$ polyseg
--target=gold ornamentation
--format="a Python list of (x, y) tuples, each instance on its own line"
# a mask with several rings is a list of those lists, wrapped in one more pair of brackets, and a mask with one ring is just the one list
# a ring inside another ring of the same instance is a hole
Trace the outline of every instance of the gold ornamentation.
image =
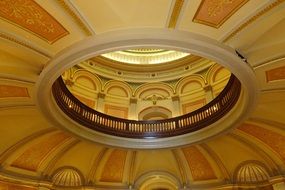
[(211, 17), (215, 17), (219, 14), (221, 14), (221, 13), (227, 4), (230, 4), (234, 1), (232, 0), (213, 0), (209, 2), (209, 6), (207, 10), (208, 11), (208, 15)]
[(123, 178), (124, 169), (126, 157), (127, 155), (127, 151), (123, 150), (117, 150), (117, 149), (113, 151), (109, 157), (104, 167), (101, 177), (100, 181), (109, 182), (122, 182)]
[(17, 97), (30, 97), (27, 89), (28, 88), (16, 86), (4, 85), (0, 85), (0, 98), (4, 98)]
[(37, 171), (38, 168), (42, 162), (47, 156), (50, 152), (67, 140), (71, 138), (71, 137), (66, 134), (61, 132), (62, 133), (57, 133), (49, 137), (44, 139), (38, 143), (36, 143), (32, 145), (17, 158), (12, 164), (13, 167), (16, 167), (32, 171)]
[(4, 161), (18, 149), (30, 141), (32, 141), (34, 139), (51, 132), (55, 130), (55, 128), (46, 128), (48, 129), (41, 130), (26, 137), (10, 147), (2, 153), (1, 152), (0, 159), (0, 163), (4, 163)]
[(91, 36), (93, 33), (84, 23), (81, 18), (77, 16), (77, 15), (73, 10), (71, 6), (67, 3), (66, 4), (65, 0), (57, 0), (62, 7), (72, 18), (79, 26), (88, 36)]
[(247, 2), (250, 0), (203, 0), (200, 5), (193, 19), (193, 22), (195, 22), (207, 25), (213, 27), (218, 28), (226, 21), (239, 9)]
[(197, 147), (193, 146), (185, 148), (182, 149), (182, 150), (188, 163), (192, 176), (194, 181), (206, 180), (213, 179), (217, 179), (217, 178), (210, 164), (203, 154), (201, 153)]
[(2, 33), (0, 33), (0, 38), (2, 38), (16, 43), (23, 46), (36, 52), (48, 58), (51, 58), (51, 55), (48, 54), (28, 44), (15, 38)]
[(266, 71), (266, 78), (267, 82), (278, 80), (284, 80), (285, 78), (285, 66), (281, 67), (280, 67)]
[(273, 149), (276, 153), (280, 155), (285, 162), (285, 153), (284, 149), (285, 145), (285, 136), (279, 134), (273, 131), (251, 124), (244, 124), (238, 128), (240, 130), (250, 135), (255, 137), (263, 142)]
[(45, 40), (50, 43), (54, 43), (56, 41), (69, 33), (61, 24), (39, 5), (35, 1), (31, 0), (0, 0), (0, 17), (8, 21), (29, 31)]
[(148, 96), (144, 98), (143, 99), (143, 100), (148, 101), (152, 101), (153, 105), (156, 105), (157, 103), (157, 101), (164, 100), (166, 100), (168, 98), (163, 96), (164, 95), (157, 94), (153, 94)]
[(276, 1), (265, 8), (259, 12), (254, 16), (248, 20), (240, 26), (233, 32), (223, 40), (224, 43), (228, 41), (235, 36), (240, 32), (246, 27), (251, 24), (258, 19), (258, 18), (262, 16), (272, 9), (284, 2), (285, 2), (285, 0), (278, 0)]
[(172, 11), (172, 12), (169, 23), (168, 28), (175, 28), (177, 23), (178, 18), (179, 18), (182, 7), (184, 3), (184, 0), (176, 0), (174, 7)]

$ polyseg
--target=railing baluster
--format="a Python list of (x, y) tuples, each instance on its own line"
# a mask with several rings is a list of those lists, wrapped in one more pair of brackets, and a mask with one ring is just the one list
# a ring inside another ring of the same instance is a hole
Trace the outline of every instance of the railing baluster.
[(143, 138), (146, 133), (150, 132), (156, 134), (160, 137), (166, 137), (171, 136), (171, 132), (175, 132), (175, 134), (183, 134), (191, 131), (194, 126), (196, 131), (212, 123), (207, 123), (207, 119), (211, 118), (211, 122), (215, 122), (228, 112), (234, 105), (237, 101), (239, 97), (241, 86), (240, 82), (232, 75), (223, 91), (213, 100), (208, 104), (197, 110), (179, 117), (163, 121), (135, 121), (115, 118), (98, 112), (95, 110), (84, 105), (72, 95), (60, 77), (52, 86), (52, 92), (55, 100), (59, 107), (69, 116), (78, 122), (83, 124), (94, 130), (100, 130), (100, 126), (107, 128), (106, 133), (110, 130), (110, 134), (114, 134), (118, 129), (124, 137), (132, 137), (132, 133), (136, 135), (134, 138)]

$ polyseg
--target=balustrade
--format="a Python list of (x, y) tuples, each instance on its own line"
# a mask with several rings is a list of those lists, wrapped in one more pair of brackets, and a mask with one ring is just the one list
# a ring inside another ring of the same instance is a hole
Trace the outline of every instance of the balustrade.
[(55, 100), (60, 109), (72, 119), (84, 126), (97, 131), (112, 135), (130, 138), (147, 138), (151, 137), (158, 138), (175, 136), (192, 132), (203, 128), (213, 123), (221, 118), (233, 108), (239, 97), (241, 89), (241, 85), (238, 79), (232, 74), (226, 86), (220, 94), (208, 104), (193, 112), (180, 116), (163, 120), (141, 121), (123, 119), (110, 116), (97, 111), (85, 105), (72, 95), (72, 93), (68, 90), (61, 77), (58, 78), (53, 85), (52, 92)]

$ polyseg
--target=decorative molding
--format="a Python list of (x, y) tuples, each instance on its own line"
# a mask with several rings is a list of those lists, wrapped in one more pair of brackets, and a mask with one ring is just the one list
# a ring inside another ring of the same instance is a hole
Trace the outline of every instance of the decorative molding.
[(15, 38), (15, 37), (10, 36), (7, 34), (2, 33), (4, 32), (0, 32), (0, 38), (2, 38), (18, 44), (27, 48), (34, 51), (39, 54), (45, 57), (49, 58), (53, 57), (51, 55), (41, 50), (40, 50), (32, 45), (29, 44), (25, 42)]
[(76, 139), (73, 140), (59, 151), (48, 163), (46, 167), (42, 170), (42, 175), (44, 178), (48, 178), (50, 176), (51, 172), (55, 166), (58, 160), (69, 150), (80, 142), (80, 140)]
[[(270, 167), (272, 170), (271, 174), (272, 173), (275, 175), (279, 175), (282, 173), (277, 163), (273, 160), (272, 156), (271, 156), (268, 154), (259, 146), (254, 142), (243, 135), (236, 130), (235, 132), (227, 135), (234, 139), (248, 147), (255, 151), (258, 154), (263, 158)], [(281, 158), (280, 161), (282, 162)]]
[(51, 15), (37, 3), (32, 0), (2, 0), (0, 3), (0, 17), (8, 22), (17, 26), (37, 36), (42, 39), (51, 44), (55, 42), (61, 38), (69, 34), (69, 32)]
[(217, 179), (217, 177), (214, 171), (209, 162), (205, 157), (200, 151), (197, 147), (193, 146), (189, 146), (191, 147), (182, 148), (182, 150), (186, 159), (194, 181), (200, 181), (213, 179)]
[(208, 144), (202, 143), (204, 144), (200, 144), (199, 146), (204, 149), (207, 153), (216, 163), (220, 169), (222, 173), (225, 180), (226, 181), (228, 182), (231, 178), (230, 174), (226, 167), (225, 166), (222, 161), (214, 150), (207, 145)]
[(100, 181), (105, 182), (122, 182), (123, 178), (125, 164), (127, 153), (127, 152), (128, 151), (124, 150), (115, 149), (110, 155), (107, 161), (104, 166), (101, 176)]
[(102, 149), (93, 162), (93, 165), (92, 163), (91, 168), (88, 175), (86, 179), (87, 179), (87, 184), (89, 185), (93, 185), (93, 184), (95, 177), (97, 169), (100, 164), (102, 160), (102, 159), (108, 150), (109, 149), (105, 147), (105, 148)]
[(176, 27), (177, 21), (180, 15), (182, 7), (183, 7), (184, 1), (185, 0), (175, 0), (175, 2), (174, 6), (172, 10), (171, 16), (169, 21), (168, 28), (172, 28), (174, 29)]
[(17, 159), (12, 162), (11, 166), (31, 171), (37, 171), (40, 165), (49, 154), (55, 149), (61, 145), (66, 141), (72, 137), (66, 134), (67, 133), (60, 132), (55, 134), (48, 138), (46, 138), (37, 143), (33, 144), (24, 151)]
[(238, 34), (240, 32), (249, 25), (251, 24), (259, 18), (277, 6), (284, 2), (285, 2), (285, 0), (278, 0), (273, 3), (269, 5), (260, 11), (255, 15), (249, 19), (244, 23), (241, 25), (228, 36), (223, 40), (223, 44), (224, 43), (228, 41)]
[(135, 167), (137, 158), (137, 151), (132, 151), (131, 158), (131, 162), (129, 170), (129, 186), (134, 184), (135, 171)]
[(67, 0), (57, 0), (57, 1), (61, 6), (72, 18), (83, 31), (89, 36), (90, 36), (96, 33), (90, 29), (90, 28), (85, 22), (74, 6), (73, 6), (71, 2)]
[(201, 4), (200, 4), (198, 9), (194, 16), (193, 21), (194, 22), (206, 25), (213, 27), (218, 28), (225, 22), (237, 11), (246, 3), (250, 0), (234, 0), (236, 1), (230, 0), (202, 0)]
[(174, 150), (171, 150), (173, 155), (175, 158), (180, 174), (182, 183), (184, 184), (182, 185), (187, 185), (188, 181), (187, 180), (187, 175), (185, 170), (185, 166), (184, 168), (181, 158), (179, 157), (179, 153), (177, 149), (172, 149)]
[(22, 87), (9, 85), (4, 85), (0, 84), (0, 98), (10, 98), (21, 97), (25, 97), (29, 98), (30, 96), (27, 88), (26, 87)]
[(39, 137), (52, 132), (56, 130), (55, 128), (46, 128), (48, 129), (41, 130), (28, 136), (23, 139), (18, 141), (17, 143), (13, 145), (3, 152), (0, 156), (0, 163), (3, 164), (6, 159), (13, 153), (18, 149), (27, 143), (35, 139), (35, 138), (39, 138)]
[(269, 82), (279, 80), (284, 80), (285, 78), (285, 66), (281, 66), (283, 67), (279, 67), (272, 69), (266, 71), (266, 81)]
[(278, 155), (282, 158), (284, 163), (285, 163), (285, 153), (284, 149), (285, 145), (285, 136), (279, 134), (279, 133), (266, 129), (262, 127), (257, 126), (253, 124), (248, 124), (246, 123), (237, 128), (240, 130), (258, 139), (262, 142), (268, 146)]

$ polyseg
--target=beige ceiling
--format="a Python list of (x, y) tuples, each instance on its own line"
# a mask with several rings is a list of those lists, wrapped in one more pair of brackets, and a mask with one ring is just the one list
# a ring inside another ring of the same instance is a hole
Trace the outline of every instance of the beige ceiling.
[[(36, 189), (40, 186), (49, 188), (56, 185), (52, 177), (59, 171), (63, 171), (61, 175), (67, 178), (66, 184), (80, 184), (87, 187), (95, 187), (103, 189), (127, 189), (131, 187), (156, 188), (157, 183), (164, 187), (197, 187), (206, 189), (222, 187), (230, 188), (237, 182), (235, 177), (239, 168), (247, 163), (254, 163), (257, 169), (252, 171), (260, 171), (257, 166), (263, 166), (268, 174), (270, 183), (282, 181), (285, 173), (285, 132), (284, 128), (285, 84), (285, 0), (252, 0), (246, 1), (208, 0), (65, 0), (42, 0), (1, 0), (0, 6), (0, 188), (15, 189), (20, 185), (22, 189)], [(160, 28), (166, 30), (181, 30), (200, 34), (218, 41), (238, 50), (248, 61), (254, 71), (259, 87), (259, 95), (258, 104), (247, 120), (237, 128), (226, 134), (196, 145), (160, 150), (140, 150), (115, 148), (85, 141), (59, 129), (46, 121), (44, 116), (37, 108), (34, 97), (36, 84), (39, 75), (52, 57), (72, 44), (89, 37), (110, 31), (135, 28)]]

